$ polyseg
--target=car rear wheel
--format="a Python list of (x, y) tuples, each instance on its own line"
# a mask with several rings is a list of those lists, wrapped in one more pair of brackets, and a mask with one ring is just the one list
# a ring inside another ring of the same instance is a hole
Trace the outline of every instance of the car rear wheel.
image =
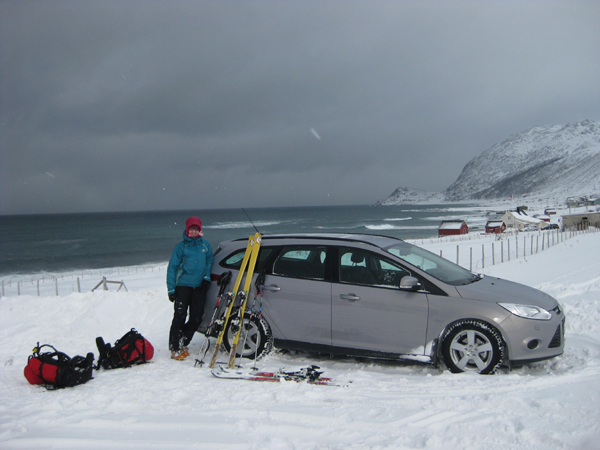
[(475, 320), (462, 320), (448, 328), (442, 340), (442, 356), (445, 364), (452, 373), (469, 372), (474, 372), (482, 374), (492, 374), (498, 369), (504, 358), (504, 344), (501, 336), (497, 331), (484, 322)]
[[(241, 333), (238, 344), (236, 356), (245, 358), (258, 359), (269, 353), (272, 348), (273, 340), (270, 327), (264, 319), (246, 314), (244, 317), (244, 328)], [(238, 327), (234, 321), (230, 321), (225, 334), (223, 342), (226, 350), (230, 353), (235, 333)]]

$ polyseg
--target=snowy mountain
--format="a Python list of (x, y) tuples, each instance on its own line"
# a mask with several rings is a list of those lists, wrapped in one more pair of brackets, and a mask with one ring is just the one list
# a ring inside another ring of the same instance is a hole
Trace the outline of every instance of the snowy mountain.
[(391, 195), (385, 199), (377, 202), (374, 206), (385, 206), (399, 204), (406, 204), (417, 203), (421, 204), (428, 203), (440, 203), (444, 201), (444, 193), (434, 192), (429, 192), (422, 190), (405, 187), (398, 187)]
[(475, 199), (505, 198), (511, 196), (530, 196), (559, 197), (595, 194), (600, 193), (600, 123), (587, 120), (579, 123), (546, 127), (537, 127), (514, 135), (502, 142), (494, 145), (466, 165), (458, 178), (446, 191), (446, 201)]
[(433, 202), (515, 198), (520, 197), (525, 200), (546, 199), (554, 198), (563, 201), (572, 196), (598, 196), (600, 192), (600, 123), (588, 120), (579, 123), (553, 126), (541, 126), (516, 134), (484, 151), (481, 155), (472, 159), (464, 168), (457, 180), (443, 193), (433, 193), (402, 187), (398, 188), (387, 198), (376, 203), (376, 205), (388, 205), (412, 203), (429, 203)]

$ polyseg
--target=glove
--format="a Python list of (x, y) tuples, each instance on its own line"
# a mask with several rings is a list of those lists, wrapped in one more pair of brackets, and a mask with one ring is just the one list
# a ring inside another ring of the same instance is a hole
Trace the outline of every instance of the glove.
[(173, 301), (177, 300), (177, 294), (174, 292), (172, 292), (168, 294), (168, 297), (171, 302), (175, 302)]
[(207, 280), (203, 280), (200, 286), (200, 292), (204, 293), (208, 291), (210, 287), (211, 283), (211, 282)]

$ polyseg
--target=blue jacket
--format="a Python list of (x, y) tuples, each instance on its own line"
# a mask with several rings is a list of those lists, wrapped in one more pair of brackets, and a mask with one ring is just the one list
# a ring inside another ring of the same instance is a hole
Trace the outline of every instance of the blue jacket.
[(173, 293), (176, 286), (186, 286), (194, 288), (199, 287), (203, 280), (211, 281), (211, 272), (213, 261), (213, 254), (211, 246), (209, 242), (201, 237), (193, 239), (188, 237), (184, 230), (183, 235), (183, 241), (176, 245), (169, 262), (167, 272), (167, 287), (169, 293)]

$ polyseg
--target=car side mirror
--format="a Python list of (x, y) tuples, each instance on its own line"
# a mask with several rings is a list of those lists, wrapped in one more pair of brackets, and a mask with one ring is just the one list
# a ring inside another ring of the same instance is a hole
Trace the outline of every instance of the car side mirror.
[(399, 286), (400, 290), (409, 291), (416, 291), (422, 288), (422, 286), (420, 282), (419, 282), (417, 278), (410, 276), (405, 276), (400, 280), (400, 284)]

